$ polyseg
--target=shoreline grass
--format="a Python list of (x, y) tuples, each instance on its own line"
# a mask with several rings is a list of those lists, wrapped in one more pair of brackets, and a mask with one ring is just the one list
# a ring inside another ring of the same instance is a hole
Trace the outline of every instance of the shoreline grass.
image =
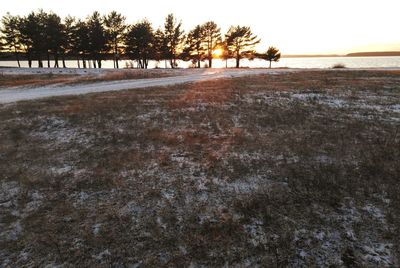
[(400, 164), (400, 77), (398, 72), (372, 71), (303, 71), (273, 75), (264, 75), (193, 83), (167, 87), (43, 99), (0, 106), (0, 197), (1, 207), (0, 258), (4, 266), (54, 265), (89, 266), (201, 266), (212, 267), (228, 265), (233, 267), (292, 266), (398, 266), (400, 254), (400, 200), (399, 193)]

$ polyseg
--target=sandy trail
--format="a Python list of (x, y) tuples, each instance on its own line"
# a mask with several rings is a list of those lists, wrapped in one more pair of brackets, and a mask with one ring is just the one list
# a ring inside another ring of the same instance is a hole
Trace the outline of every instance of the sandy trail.
[(127, 80), (99, 82), (88, 84), (81, 84), (65, 86), (58, 86), (52, 85), (33, 88), (25, 88), (0, 90), (0, 103), (11, 103), (26, 100), (31, 100), (49, 97), (59, 96), (74, 95), (112, 91), (131, 89), (154, 87), (163, 86), (201, 81), (244, 76), (263, 74), (274, 74), (286, 72), (292, 72), (296, 70), (292, 69), (271, 70), (263, 69), (234, 70), (218, 69), (211, 69), (197, 72), (190, 72), (186, 75), (172, 77), (168, 77), (144, 79)]

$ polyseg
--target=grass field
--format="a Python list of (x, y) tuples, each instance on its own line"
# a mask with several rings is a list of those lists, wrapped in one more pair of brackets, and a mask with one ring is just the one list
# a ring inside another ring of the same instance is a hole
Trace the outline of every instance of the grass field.
[(25, 87), (36, 87), (53, 85), (54, 86), (61, 86), (99, 82), (106, 81), (125, 80), (134, 79), (158, 78), (162, 77), (179, 76), (183, 74), (186, 71), (181, 69), (175, 70), (166, 69), (168, 70), (154, 69), (149, 70), (135, 69), (123, 69), (119, 70), (105, 69), (75, 69), (75, 72), (70, 71), (70, 69), (25, 69), (12, 68), (10, 69), (0, 69), (0, 90), (5, 89)]
[(400, 132), (400, 72), (392, 71), (306, 71), (201, 82), (176, 86), (44, 99), (0, 106), (0, 266), (9, 267), (57, 265), (71, 266), (130, 267), (272, 267), (302, 266), (307, 267), (395, 267), (400, 265)]

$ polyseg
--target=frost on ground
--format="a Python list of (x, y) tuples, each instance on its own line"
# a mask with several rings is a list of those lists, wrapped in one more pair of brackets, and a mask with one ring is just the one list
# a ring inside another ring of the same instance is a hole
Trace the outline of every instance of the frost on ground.
[(399, 113), (400, 87), (399, 73), (370, 71), (320, 72), (313, 71), (249, 77), (202, 82), (166, 88), (158, 88), (58, 98), (0, 106), (0, 266), (9, 267), (40, 266), (199, 267), (398, 267), (400, 254), (400, 199), (399, 195), (400, 153)]

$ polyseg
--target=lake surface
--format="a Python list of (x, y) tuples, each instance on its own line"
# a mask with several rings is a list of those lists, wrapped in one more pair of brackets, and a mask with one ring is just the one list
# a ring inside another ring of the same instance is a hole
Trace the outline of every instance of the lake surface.
[[(395, 57), (327, 57), (305, 58), (282, 58), (279, 62), (271, 64), (274, 67), (305, 68), (330, 68), (336, 64), (343, 64), (349, 68), (375, 68), (396, 67), (400, 67), (400, 56)], [(263, 60), (257, 59), (250, 61), (244, 58), (241, 62), (241, 67), (251, 67), (256, 68), (269, 66), (269, 62)], [(167, 64), (163, 61), (159, 62), (151, 61), (149, 64), (149, 68), (165, 68), (165, 67), (169, 68), (169, 64)], [(213, 61), (213, 67), (218, 68), (223, 68), (226, 66), (226, 62), (215, 58)], [(0, 61), (0, 67), (17, 67), (16, 61)], [(133, 61), (124, 60), (120, 61), (120, 68), (123, 68), (127, 66), (132, 66), (136, 67), (136, 63)], [(77, 62), (69, 59), (66, 63), (67, 67), (74, 68), (78, 67)], [(185, 68), (192, 66), (190, 62), (178, 61), (178, 67)], [(103, 68), (113, 68), (113, 62), (109, 60), (107, 61), (103, 61)], [(235, 67), (235, 60), (228, 60), (228, 67)], [(28, 67), (27, 61), (21, 61), (21, 67)], [(37, 67), (37, 62), (33, 62), (33, 67)], [(53, 66), (55, 62), (51, 61), (51, 66)], [(43, 62), (46, 67), (48, 62)], [(206, 66), (205, 62), (201, 66)]]

